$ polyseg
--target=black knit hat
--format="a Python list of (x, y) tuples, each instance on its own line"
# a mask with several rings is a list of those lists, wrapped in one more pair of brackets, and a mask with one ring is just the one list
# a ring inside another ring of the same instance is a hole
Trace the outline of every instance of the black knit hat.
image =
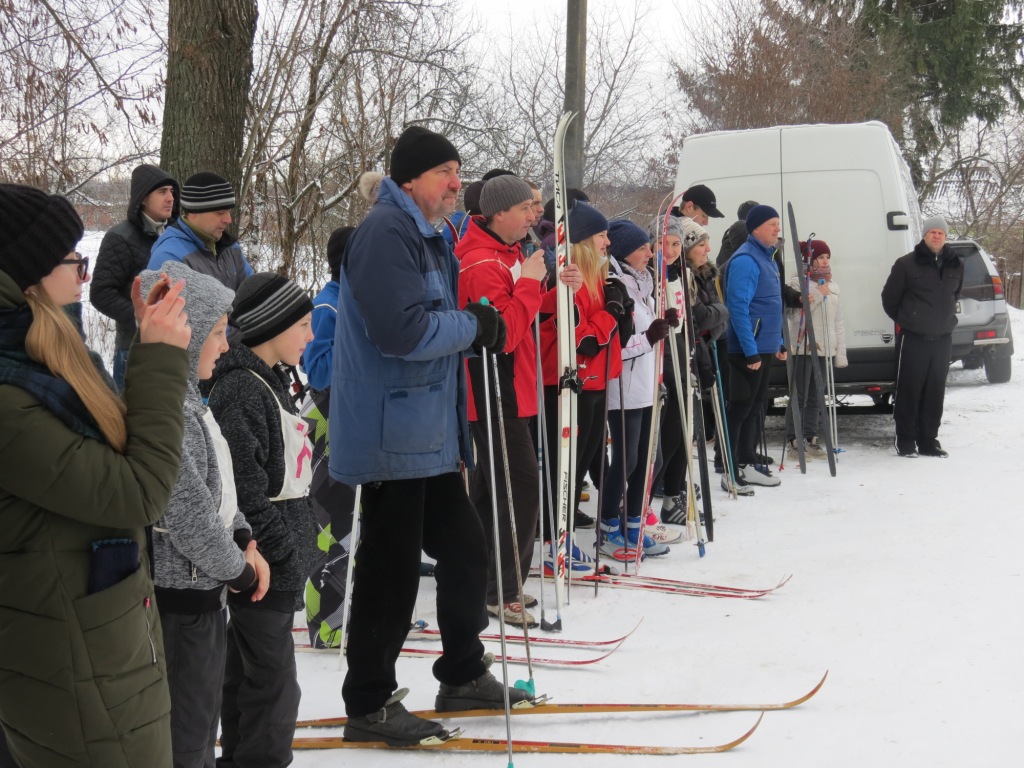
[[(648, 234), (638, 225), (627, 219), (615, 219), (608, 223), (608, 236), (610, 243), (608, 250), (611, 256), (621, 262), (640, 248), (650, 244)], [(575, 237), (570, 228), (570, 235)]]
[[(589, 202), (590, 198), (581, 190), (574, 188), (567, 189), (567, 198), (570, 209), (574, 201), (580, 201)], [(555, 218), (555, 202), (553, 197), (546, 202), (544, 207), (543, 218), (548, 221), (554, 222)]]
[(338, 280), (340, 276), (340, 271), (343, 254), (348, 241), (355, 230), (355, 227), (349, 226), (334, 229), (329, 239), (327, 246), (327, 260), (333, 280)]
[(236, 203), (236, 199), (234, 191), (228, 181), (222, 177), (212, 172), (200, 172), (188, 178), (180, 191), (180, 206), (184, 212), (199, 213), (234, 209)]
[(482, 215), (489, 218), (500, 212), (506, 211), (524, 202), (533, 200), (533, 191), (525, 181), (514, 175), (504, 174), (493, 177), (484, 184), (480, 194), (479, 205)]
[(570, 243), (577, 244), (600, 232), (608, 230), (609, 224), (607, 218), (596, 208), (582, 201), (576, 201), (572, 206), (568, 214), (569, 236)]
[(772, 207), (768, 205), (762, 204), (756, 206), (749, 211), (745, 220), (745, 226), (748, 233), (752, 233), (759, 227), (766, 222), (774, 218), (780, 218), (779, 213)]
[(84, 233), (82, 220), (68, 200), (60, 195), (50, 195), (36, 188), (22, 185), (0, 184), (0, 268), (12, 278), (22, 291), (38, 283), (72, 252)]
[(475, 181), (466, 186), (463, 193), (464, 207), (467, 213), (471, 215), (481, 215), (480, 200), (482, 189), (486, 182), (482, 181)]
[(313, 309), (312, 302), (306, 292), (290, 280), (276, 273), (262, 272), (248, 277), (243, 281), (235, 295), (230, 316), (231, 323), (240, 330), (242, 342), (250, 348), (272, 339), (292, 326)]
[(448, 139), (421, 126), (414, 125), (407, 128), (398, 139), (392, 151), (390, 175), (393, 182), (399, 186), (419, 176), (426, 171), (453, 160), (461, 164), (461, 159), (457, 150)]

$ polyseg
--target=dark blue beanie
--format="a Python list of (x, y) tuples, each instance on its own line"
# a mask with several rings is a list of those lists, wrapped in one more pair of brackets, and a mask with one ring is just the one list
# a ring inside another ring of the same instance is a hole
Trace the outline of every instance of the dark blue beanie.
[(568, 218), (570, 244), (577, 244), (601, 232), (609, 230), (609, 223), (606, 217), (596, 208), (582, 201), (577, 201), (569, 211)]
[(771, 205), (755, 205), (748, 213), (745, 220), (746, 231), (750, 234), (767, 221), (773, 218), (780, 218), (779, 214)]
[(620, 262), (624, 260), (639, 248), (650, 243), (647, 233), (640, 227), (631, 221), (624, 219), (611, 220), (608, 226), (608, 235), (610, 242), (609, 253)]

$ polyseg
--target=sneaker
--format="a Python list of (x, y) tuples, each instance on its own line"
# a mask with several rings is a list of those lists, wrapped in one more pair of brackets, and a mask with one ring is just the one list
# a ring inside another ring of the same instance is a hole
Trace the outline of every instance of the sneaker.
[[(487, 671), (478, 678), (462, 685), (449, 685), (441, 683), (435, 701), (435, 712), (452, 712), (476, 709), (503, 709), (505, 705), (505, 686), (495, 678), (491, 672)], [(535, 697), (524, 689), (507, 687), (511, 707), (534, 701)]]
[(574, 516), (574, 530), (587, 529), (591, 529), (595, 527), (596, 523), (595, 519), (589, 515), (577, 509)]
[(645, 534), (658, 543), (665, 544), (675, 543), (682, 539), (683, 535), (683, 531), (678, 528), (672, 528), (661, 523), (658, 518), (652, 510), (648, 514), (645, 526)]
[(805, 440), (805, 455), (810, 458), (817, 459), (822, 459), (826, 458), (826, 451), (819, 443), (818, 438), (815, 436)]
[(901, 442), (897, 440), (895, 444), (896, 451), (898, 456), (909, 458), (917, 458), (919, 455), (916, 444), (912, 441), (908, 442)]
[(523, 596), (524, 601), (522, 605), (526, 608), (530, 608), (536, 606), (538, 602), (537, 598), (527, 593), (524, 593)]
[[(572, 576), (580, 577), (592, 575), (595, 571), (595, 559), (578, 548), (574, 543), (572, 547), (572, 556), (567, 564)], [(552, 542), (548, 542), (544, 560), (544, 576), (552, 576), (555, 571), (553, 548)], [(528, 601), (533, 597), (528, 595), (526, 607), (531, 607), (536, 604), (536, 599), (532, 604)]]
[[(657, 542), (645, 533), (642, 544), (643, 548), (643, 552), (645, 556), (660, 556), (670, 553), (670, 548), (663, 543)], [(641, 522), (641, 517), (627, 518), (627, 537), (630, 545), (635, 547), (640, 534)]]
[(781, 485), (781, 480), (777, 477), (773, 475), (766, 465), (756, 464), (751, 464), (741, 470), (743, 479), (746, 484), (770, 487), (775, 487)]
[[(661, 514), (661, 521), (668, 524), (679, 525), (686, 525), (687, 510), (681, 496), (673, 496), (664, 498), (662, 505)], [(647, 523), (650, 524), (650, 519)]]
[[(517, 626), (525, 626), (529, 628), (533, 628), (539, 626), (535, 618), (518, 602), (508, 602), (503, 604), (503, 608), (502, 612), (505, 623)], [(499, 616), (499, 609), (497, 605), (487, 605), (486, 608), (489, 614), (495, 616)]]
[[(598, 541), (601, 552), (612, 557), (619, 562), (635, 562), (638, 555), (638, 549), (634, 541), (628, 545), (620, 530), (619, 520), (615, 518), (610, 520), (601, 520), (598, 537)], [(641, 551), (639, 555), (642, 562), (645, 553)]]
[(451, 734), (439, 723), (419, 717), (409, 712), (401, 702), (410, 690), (402, 687), (386, 701), (382, 709), (367, 715), (350, 717), (344, 726), (344, 737), (346, 741), (361, 742), (383, 742), (391, 746), (410, 746), (419, 744), (438, 743), (446, 740)]
[(949, 454), (941, 446), (938, 440), (933, 440), (929, 441), (923, 441), (918, 448), (918, 453), (923, 456), (937, 457), (944, 458), (948, 458)]
[[(736, 477), (735, 490), (738, 496), (754, 496), (754, 489), (746, 481), (743, 471), (738, 469)], [(731, 494), (733, 490), (730, 483), (730, 479), (727, 474), (723, 474), (721, 482), (721, 486), (724, 491)]]

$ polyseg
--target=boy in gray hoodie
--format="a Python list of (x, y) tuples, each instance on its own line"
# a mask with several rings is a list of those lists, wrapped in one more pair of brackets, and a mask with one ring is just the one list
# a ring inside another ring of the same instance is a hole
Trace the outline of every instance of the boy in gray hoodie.
[(146, 271), (141, 274), (145, 294), (164, 272), (175, 281), (183, 278), (192, 334), (189, 346), (190, 374), (184, 404), (184, 436), (181, 466), (165, 513), (153, 528), (153, 554), (157, 607), (160, 612), (172, 705), (171, 721), (174, 768), (212, 768), (226, 655), (225, 586), (256, 601), (262, 599), (269, 585), (269, 567), (257, 550), (250, 529), (237, 504), (229, 452), (218, 427), (199, 394), (199, 381), (210, 377), (217, 359), (227, 348), (226, 334), (227, 316), (234, 294), (211, 277), (197, 273), (179, 263), (168, 261), (160, 272)]

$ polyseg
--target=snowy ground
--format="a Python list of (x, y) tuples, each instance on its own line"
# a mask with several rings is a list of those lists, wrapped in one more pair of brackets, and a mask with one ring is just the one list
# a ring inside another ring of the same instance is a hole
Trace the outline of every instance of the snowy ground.
[[(751, 739), (730, 753), (645, 760), (704, 766), (768, 766), (849, 768), (1003, 766), (1016, 764), (1018, 747), (1010, 738), (1019, 723), (1024, 685), (1024, 582), (1019, 547), (1024, 538), (1024, 507), (1018, 498), (1024, 452), (1024, 313), (1012, 310), (1018, 346), (1012, 382), (989, 386), (982, 371), (951, 370), (940, 437), (950, 459), (899, 459), (893, 454), (891, 417), (875, 415), (841, 417), (839, 473), (833, 480), (824, 461), (809, 466), (807, 476), (787, 465), (779, 489), (759, 489), (754, 498), (734, 501), (715, 489), (716, 540), (702, 560), (691, 545), (676, 545), (668, 557), (643, 563), (644, 574), (743, 586), (771, 586), (787, 573), (794, 578), (775, 594), (755, 601), (686, 597), (621, 590), (574, 588), (562, 636), (593, 639), (622, 634), (643, 619), (637, 632), (608, 660), (582, 669), (535, 667), (536, 687), (563, 702), (774, 702), (801, 696), (829, 669), (827, 684), (815, 698), (795, 710), (769, 713)], [(513, 721), (514, 738), (639, 744), (704, 745), (727, 742), (747, 730), (757, 717), (752, 713), (522, 718)], [(503, 756), (354, 751), (297, 753), (295, 766), (499, 765)], [(342, 714), (340, 688), (343, 677), (337, 657), (300, 653), (301, 718)], [(427, 660), (399, 659), (398, 681), (412, 690), (406, 702), (412, 708), (432, 707), (436, 686)], [(503, 720), (461, 721), (469, 736), (504, 738)], [(565, 756), (516, 754), (515, 765), (562, 766)], [(600, 755), (578, 758), (593, 766), (626, 766), (646, 758)], [(418, 617), (433, 622), (433, 581), (423, 580)], [(90, 343), (104, 347), (108, 336), (91, 312)], [(592, 652), (536, 648), (534, 656), (584, 657)], [(779, 418), (771, 418), (769, 442), (776, 457), (782, 441)], [(525, 667), (509, 667), (512, 680), (527, 677)], [(98, 248), (99, 236), (89, 236), (82, 251)], [(582, 533), (581, 544), (591, 545), (593, 533)]]
[[(644, 623), (610, 659), (587, 668), (534, 668), (536, 686), (561, 701), (774, 702), (799, 696), (829, 670), (827, 683), (815, 698), (795, 710), (769, 713), (751, 739), (730, 753), (669, 758), (597, 755), (577, 759), (598, 767), (676, 761), (693, 766), (883, 767), (1013, 765), (1018, 750), (1010, 736), (1019, 725), (1024, 679), (1022, 664), (1024, 581), (1018, 547), (1024, 538), (1023, 508), (1017, 496), (1024, 453), (1024, 351), (1016, 352), (1014, 380), (1005, 385), (987, 385), (982, 371), (951, 370), (940, 438), (952, 457), (905, 459), (894, 456), (890, 416), (850, 416), (840, 420), (842, 453), (837, 478), (830, 478), (825, 461), (810, 465), (806, 477), (787, 465), (780, 488), (758, 490), (754, 498), (731, 501), (715, 490), (716, 539), (702, 560), (691, 545), (676, 546), (668, 557), (643, 563), (644, 574), (745, 586), (769, 586), (790, 572), (794, 578), (776, 593), (756, 602), (604, 590), (595, 598), (591, 588), (573, 588), (572, 604), (563, 617), (566, 637), (604, 638)], [(514, 738), (599, 742), (704, 745), (727, 741), (746, 731), (757, 717), (751, 713), (522, 718), (512, 722)], [(297, 754), (295, 766), (498, 765), (504, 756), (345, 751)], [(342, 713), (339, 691), (343, 676), (335, 656), (299, 654), (303, 718)], [(409, 708), (431, 707), (436, 689), (428, 660), (399, 659), (399, 682), (411, 688)], [(461, 721), (468, 735), (504, 738), (504, 722), (499, 720)], [(565, 756), (516, 754), (515, 765), (564, 766)], [(418, 616), (433, 623), (433, 583), (424, 579)], [(536, 648), (534, 655), (580, 657), (590, 653)], [(780, 419), (770, 419), (771, 445), (781, 446)], [(1024, 340), (1024, 313), (1014, 311), (1015, 338)], [(525, 667), (510, 667), (511, 679), (526, 678)]]

